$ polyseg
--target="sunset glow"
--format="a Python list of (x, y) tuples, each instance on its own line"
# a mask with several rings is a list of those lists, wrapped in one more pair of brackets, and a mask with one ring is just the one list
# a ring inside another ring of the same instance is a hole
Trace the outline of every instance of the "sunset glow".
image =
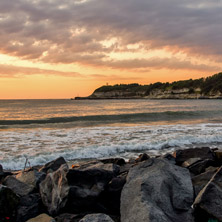
[(134, 83), (147, 84), (159, 81), (163, 82), (208, 76), (221, 71), (222, 67), (221, 59), (222, 53), (221, 37), (222, 33), (221, 15), (222, 1), (201, 1), (152, 0), (148, 1), (144, 0), (133, 1), (129, 0), (88, 0), (84, 1), (78, 0), (69, 1), (31, 0), (0, 1), (0, 99), (12, 99), (63, 98), (69, 98), (77, 96), (86, 96), (90, 94), (98, 87), (105, 84)]

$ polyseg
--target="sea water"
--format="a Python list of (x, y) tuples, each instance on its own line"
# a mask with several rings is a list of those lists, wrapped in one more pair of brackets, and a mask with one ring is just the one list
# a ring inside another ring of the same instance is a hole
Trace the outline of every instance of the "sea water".
[(0, 100), (0, 163), (6, 169), (23, 169), (27, 157), (31, 166), (44, 164), (62, 155), (67, 160), (72, 160), (79, 161), (98, 158), (122, 157), (128, 159), (137, 156), (141, 153), (145, 152), (152, 156), (172, 152), (177, 149), (207, 146), (213, 148), (222, 148), (222, 100), (148, 100), (143, 99), (139, 100)]

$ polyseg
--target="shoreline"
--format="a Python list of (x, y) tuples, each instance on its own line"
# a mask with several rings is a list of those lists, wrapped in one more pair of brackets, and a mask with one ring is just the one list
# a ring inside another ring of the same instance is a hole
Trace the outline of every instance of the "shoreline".
[[(173, 153), (151, 157), (145, 153), (140, 155), (138, 158), (127, 161), (121, 158), (96, 159), (80, 163), (67, 162), (61, 157), (48, 163), (43, 166), (36, 166), (15, 172), (11, 171), (5, 171), (0, 166), (0, 176), (1, 180), (0, 189), (0, 218), (3, 222), (10, 218), (10, 221), (30, 222), (35, 221), (42, 221), (47, 218), (53, 221), (67, 221), (84, 222), (87, 218), (91, 221), (124, 222), (139, 222), (144, 221), (142, 218), (154, 218), (149, 221), (161, 221), (163, 212), (165, 220), (174, 221), (195, 221), (206, 221), (210, 220), (221, 221), (222, 215), (222, 204), (218, 206), (217, 203), (222, 194), (220, 182), (222, 178), (222, 150), (201, 147), (177, 150)], [(152, 211), (146, 210), (150, 208), (156, 209), (156, 203), (159, 203), (158, 212), (152, 217)], [(143, 201), (138, 197), (142, 197), (146, 199), (145, 206)], [(209, 188), (218, 184), (214, 190)], [(133, 213), (138, 211), (137, 206), (140, 210), (140, 213)], [(155, 193), (154, 196), (150, 193)]]
[(201, 96), (197, 98), (192, 98), (182, 97), (184, 98), (176, 97), (167, 97), (163, 98), (153, 97), (97, 97), (99, 98), (91, 97), (79, 97), (71, 98), (71, 100), (141, 100), (139, 99), (144, 100), (218, 100), (222, 99), (222, 98), (221, 96), (215, 97), (213, 97)]

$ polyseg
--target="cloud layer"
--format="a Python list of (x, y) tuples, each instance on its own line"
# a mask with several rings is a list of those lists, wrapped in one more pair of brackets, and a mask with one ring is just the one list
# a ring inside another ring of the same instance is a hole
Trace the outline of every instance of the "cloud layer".
[(221, 62), (222, 52), (222, 46), (221, 42), (222, 36), (222, 0), (211, 0), (210, 2), (205, 0), (136, 0), (88, 0), (84, 1), (78, 0), (11, 0), (9, 1), (0, 1), (0, 53), (18, 57), (22, 59), (47, 62), (48, 63), (75, 63), (87, 65), (124, 69), (147, 69), (154, 68), (210, 70), (215, 71), (219, 69), (218, 66), (192, 63), (188, 60), (182, 60), (175, 57), (171, 59), (151, 58), (116, 60), (110, 58), (110, 53), (117, 52), (131, 52), (134, 50), (129, 49), (128, 45), (140, 45), (138, 51), (142, 50), (148, 53), (153, 49), (164, 49), (186, 53), (187, 57), (192, 56), (203, 58), (208, 58), (219, 63)]

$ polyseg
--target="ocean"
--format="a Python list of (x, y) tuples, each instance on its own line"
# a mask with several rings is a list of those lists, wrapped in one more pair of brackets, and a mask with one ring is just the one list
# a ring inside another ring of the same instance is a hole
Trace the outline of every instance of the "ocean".
[(222, 148), (222, 100), (147, 100), (143, 99), (139, 100), (70, 100), (0, 100), (0, 163), (4, 169), (11, 169), (16, 170), (24, 168), (25, 162), (27, 158), (31, 166), (37, 165), (41, 165), (58, 157), (62, 156), (67, 160), (81, 161), (98, 158), (122, 157), (126, 159), (135, 157), (145, 152), (152, 156), (172, 152), (177, 149), (207, 146), (213, 148), (217, 147)]

